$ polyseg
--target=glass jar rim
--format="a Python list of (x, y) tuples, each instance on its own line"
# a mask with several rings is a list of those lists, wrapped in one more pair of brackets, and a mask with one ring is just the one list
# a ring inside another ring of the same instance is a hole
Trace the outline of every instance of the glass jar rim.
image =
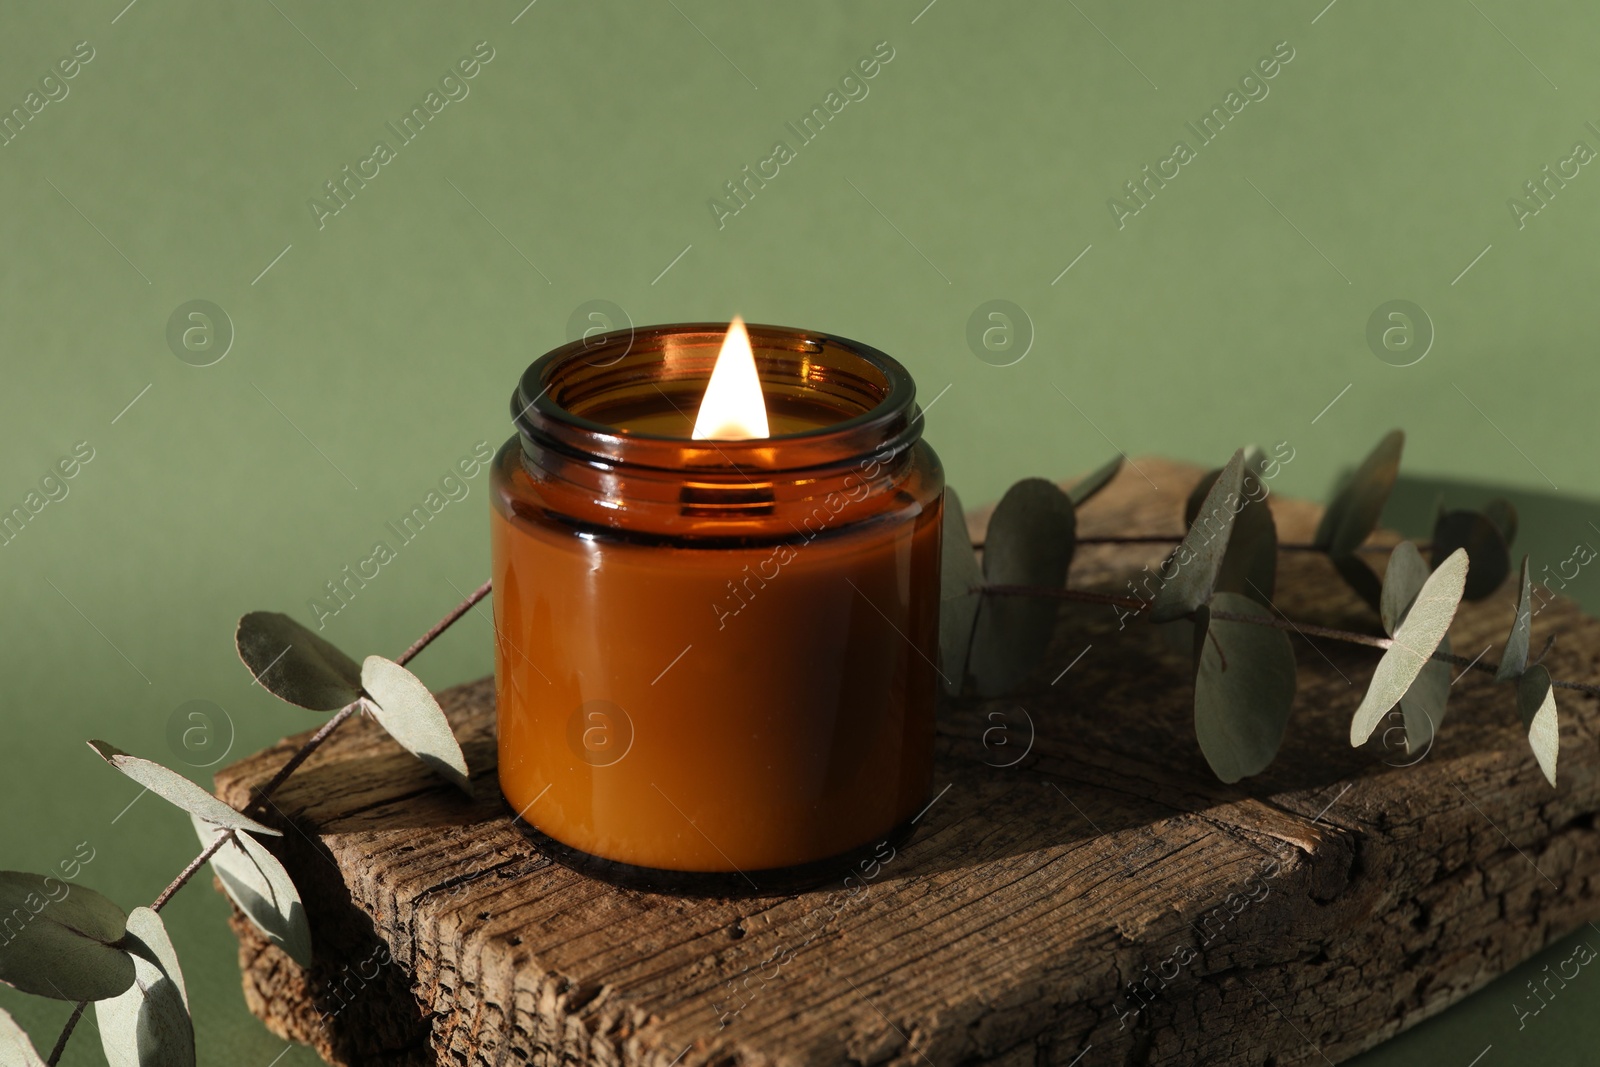
[(915, 383), (901, 363), (878, 349), (844, 337), (813, 330), (746, 323), (759, 368), (791, 354), (796, 362), (829, 349), (853, 357), (883, 380), (873, 404), (858, 413), (817, 428), (747, 440), (704, 440), (626, 430), (573, 413), (559, 402), (561, 375), (588, 367), (612, 367), (636, 352), (663, 352), (670, 341), (693, 338), (699, 346), (720, 345), (729, 323), (697, 322), (630, 327), (572, 341), (541, 356), (526, 368), (511, 398), (511, 412), (526, 455), (548, 448), (603, 464), (706, 474), (737, 474), (742, 471), (789, 472), (848, 463), (870, 454), (883, 460), (905, 451), (921, 439), (922, 413), (915, 403)]

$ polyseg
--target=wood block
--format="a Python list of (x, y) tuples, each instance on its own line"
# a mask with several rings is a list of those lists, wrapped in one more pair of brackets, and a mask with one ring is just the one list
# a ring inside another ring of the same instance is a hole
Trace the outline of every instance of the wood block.
[[(1475, 672), (1459, 680), (1437, 745), (1413, 766), (1399, 744), (1348, 747), (1348, 724), (1377, 658), (1374, 650), (1295, 637), (1300, 686), (1288, 734), (1275, 765), (1257, 778), (1226, 787), (1212, 777), (1193, 740), (1190, 661), (1149, 625), (1119, 626), (1113, 608), (1065, 604), (1048, 663), (1013, 699), (956, 701), (940, 712), (936, 796), (910, 840), (866, 879), (790, 896), (738, 899), (673, 897), (614, 888), (555, 865), (515, 828), (495, 785), (493, 686), (488, 678), (441, 694), (481, 790), (469, 803), (363, 720), (347, 724), (273, 798), (287, 837), (273, 845), (304, 892), (317, 948), (308, 974), (235, 916), (248, 1004), (276, 1033), (312, 1044), (332, 1064), (1011, 1064), (1309, 1064), (1341, 1061), (1443, 1009), (1600, 913), (1595, 700), (1562, 690), (1561, 788), (1546, 785), (1523, 738), (1511, 689)], [(1181, 504), (1199, 470), (1143, 459), (1082, 510), (1081, 536), (1181, 530)], [(1277, 606), (1291, 618), (1371, 631), (1378, 624), (1317, 553), (1283, 553)], [(1559, 679), (1600, 678), (1600, 624), (1557, 600), (1535, 618), (1535, 649), (1559, 635), (1545, 662)], [(1452, 634), (1458, 652), (1495, 659), (1514, 611), (1510, 588), (1462, 610)], [(1073, 566), (1072, 584), (1114, 590), (1164, 551), (1149, 546), (1085, 546)], [(241, 807), (304, 738), (293, 737), (216, 775), (219, 794)], [(1308, 541), (1318, 509), (1273, 497), (1282, 539)]]

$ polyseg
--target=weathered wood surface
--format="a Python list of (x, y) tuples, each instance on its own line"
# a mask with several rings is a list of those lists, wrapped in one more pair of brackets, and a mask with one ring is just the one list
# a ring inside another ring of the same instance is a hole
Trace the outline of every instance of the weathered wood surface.
[[(306, 893), (318, 960), (308, 975), (237, 920), (247, 1001), (276, 1033), (313, 1044), (331, 1064), (881, 1064), (1303, 1064), (1343, 1060), (1443, 1009), (1583, 922), (1600, 917), (1595, 701), (1564, 691), (1560, 789), (1546, 786), (1521, 735), (1510, 690), (1475, 672), (1460, 680), (1436, 748), (1412, 767), (1397, 746), (1348, 747), (1348, 721), (1376, 659), (1371, 650), (1295, 638), (1301, 688), (1279, 760), (1261, 777), (1228, 788), (1211, 777), (1192, 739), (1188, 661), (1144, 625), (1119, 632), (1112, 608), (1066, 605), (1048, 666), (1012, 701), (965, 701), (941, 714), (936, 800), (912, 840), (853, 897), (840, 885), (782, 899), (690, 899), (619, 890), (555, 866), (513, 828), (494, 784), (492, 687), (487, 679), (443, 694), (484, 798), (469, 804), (365, 722), (355, 722), (315, 755), (276, 798), (277, 816), (293, 827), (277, 849)], [(1123, 474), (1082, 513), (1080, 534), (1178, 530), (1180, 503), (1198, 471), (1149, 459)], [(1359, 628), (1376, 625), (1319, 555), (1284, 554), (1278, 606), (1291, 617)], [(1535, 619), (1536, 643), (1560, 635), (1546, 661), (1557, 678), (1600, 678), (1600, 624), (1557, 601)], [(1085, 548), (1073, 566), (1073, 584), (1118, 588), (1127, 572), (1160, 560), (1160, 546)], [(1468, 655), (1503, 640), (1513, 609), (1505, 591), (1460, 613), (1454, 647)], [(299, 742), (292, 738), (217, 775), (219, 793), (241, 806)], [(1273, 498), (1284, 539), (1307, 540), (1317, 509)]]

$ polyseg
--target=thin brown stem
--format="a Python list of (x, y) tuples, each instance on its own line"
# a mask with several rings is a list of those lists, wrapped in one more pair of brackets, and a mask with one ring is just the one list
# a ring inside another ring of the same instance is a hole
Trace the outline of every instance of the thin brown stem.
[[(1220, 620), (1266, 626), (1284, 631), (1385, 650), (1395, 646), (1391, 638), (1290, 620), (1286, 617), (1259, 615), (1212, 610), (1209, 617)], [(1108, 605), (1130, 609), (1130, 617), (1138, 616), (1151, 605), (1151, 601), (1090, 590), (1019, 585), (985, 585), (976, 587), (973, 591), (993, 595), (1029, 596)], [(1464, 668), (1495, 675), (1499, 668), (1496, 663), (1480, 659), (1474, 661), (1459, 655), (1436, 651), (1429, 658)], [(1552, 679), (1554, 687), (1600, 696), (1600, 685)]]
[(1150, 601), (1091, 590), (1068, 588), (1041, 587), (1024, 585), (987, 584), (976, 587), (971, 591), (997, 595), (1032, 596), (1122, 607), (1127, 608), (1137, 613), (1150, 606)]
[(264, 810), (266, 802), (271, 796), (339, 726), (361, 709), (365, 698), (361, 698), (342, 708), (311, 736), (289, 759), (260, 791), (248, 810)]
[[(364, 706), (365, 696), (340, 709), (297, 750), (258, 794), (250, 808), (260, 807), (318, 747), (344, 722)], [(486, 581), (410, 646), (395, 662), (403, 665), (415, 657), (490, 592), (492, 581)], [(230, 830), (215, 839), (173, 879), (151, 904), (151, 910), (159, 912), (168, 902), (221, 848), (234, 839), (236, 831)], [(88, 1003), (80, 1002), (75, 1007), (56, 1042), (47, 1063), (51, 1067), (57, 1064)]]
[(432, 643), (438, 637), (473, 607), (488, 595), (492, 586), (492, 579), (484, 582), (465, 599), (408, 648), (395, 662), (403, 666)]
[(56, 1067), (64, 1051), (70, 1037), (88, 1005), (87, 1000), (76, 1004), (46, 1062), (49, 1067)]
[(1293, 621), (1285, 617), (1267, 616), (1212, 610), (1209, 617), (1217, 620), (1256, 624), (1309, 636), (1314, 636), (1386, 650), (1395, 643), (1390, 638)]
[(225, 834), (220, 835), (180, 872), (157, 897), (150, 906), (151, 910), (159, 912), (177, 891), (192, 878), (195, 873), (217, 852), (235, 837), (236, 831), (230, 830)]
[[(1176, 544), (1182, 541), (1185, 535), (1181, 533), (1144, 535), (1079, 537), (1075, 539), (1075, 545)], [(1284, 542), (1277, 546), (1280, 551), (1314, 552), (1326, 553), (1327, 549), (1314, 543), (1298, 542)], [(1392, 551), (1394, 546), (1381, 544), (1367, 544), (1359, 547), (1357, 551), (1368, 553), (1382, 553)], [(984, 542), (973, 542), (974, 549), (982, 549)], [(1427, 543), (1418, 543), (1419, 549), (1425, 550), (1430, 547)]]

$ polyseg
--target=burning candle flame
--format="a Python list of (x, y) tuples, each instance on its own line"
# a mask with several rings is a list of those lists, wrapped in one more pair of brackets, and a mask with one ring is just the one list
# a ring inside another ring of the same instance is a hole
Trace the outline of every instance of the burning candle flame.
[(692, 433), (692, 439), (744, 440), (769, 437), (769, 427), (764, 398), (749, 338), (742, 319), (736, 316), (731, 322), (703, 398)]

